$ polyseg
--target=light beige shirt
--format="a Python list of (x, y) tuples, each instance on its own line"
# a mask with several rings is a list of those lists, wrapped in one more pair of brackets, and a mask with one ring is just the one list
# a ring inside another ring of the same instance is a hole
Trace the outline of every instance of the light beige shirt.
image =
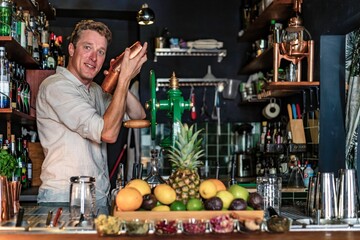
[(102, 117), (111, 100), (111, 95), (104, 93), (99, 85), (93, 82), (88, 90), (72, 73), (65, 68), (57, 66), (56, 73), (44, 80), (40, 86), (36, 102), (37, 127), (41, 144), (44, 150), (45, 158), (41, 171), (41, 176), (42, 184), (40, 187), (38, 197), (38, 203), (49, 202), (69, 202), (69, 188), (70, 184), (69, 179), (73, 176), (95, 176), (97, 206), (106, 204), (110, 186), (108, 172), (106, 144), (101, 142), (101, 134), (104, 123)]

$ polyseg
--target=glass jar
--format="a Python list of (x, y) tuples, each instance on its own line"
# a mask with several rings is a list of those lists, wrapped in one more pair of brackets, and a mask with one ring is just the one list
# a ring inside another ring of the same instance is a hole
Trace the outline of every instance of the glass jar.
[(70, 178), (70, 220), (77, 220), (81, 219), (88, 220), (92, 220), (95, 215), (96, 202), (95, 181), (95, 177), (85, 176), (75, 176)]

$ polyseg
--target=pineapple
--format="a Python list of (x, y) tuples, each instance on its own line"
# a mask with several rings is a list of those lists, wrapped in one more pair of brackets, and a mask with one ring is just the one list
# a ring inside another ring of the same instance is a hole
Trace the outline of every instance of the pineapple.
[(173, 170), (168, 180), (168, 184), (176, 191), (176, 199), (182, 201), (186, 204), (189, 198), (200, 198), (199, 189), (200, 181), (200, 177), (198, 173), (198, 167), (202, 165), (202, 162), (198, 159), (203, 156), (204, 151), (201, 147), (201, 143), (202, 139), (196, 140), (201, 130), (193, 133), (193, 124), (190, 128), (187, 124), (180, 124), (180, 131), (174, 146), (169, 150), (168, 154), (168, 158), (172, 165)]

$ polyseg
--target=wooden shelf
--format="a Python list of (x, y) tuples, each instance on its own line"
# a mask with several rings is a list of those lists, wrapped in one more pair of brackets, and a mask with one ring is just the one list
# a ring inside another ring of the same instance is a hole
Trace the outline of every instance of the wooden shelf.
[(321, 82), (317, 81), (309, 82), (305, 81), (299, 82), (290, 82), (280, 81), (278, 82), (271, 82), (267, 83), (262, 93), (257, 95), (259, 100), (260, 99), (261, 99), (273, 97), (284, 97), (292, 95), (297, 92), (301, 91), (304, 89), (311, 87), (319, 87)]
[(54, 7), (47, 1), (49, 0), (36, 0), (38, 4), (39, 10), (40, 11), (44, 12), (48, 20), (54, 20), (56, 16), (56, 11)]
[(16, 4), (17, 7), (19, 7), (21, 6), (23, 10), (28, 10), (31, 15), (37, 15), (39, 14), (37, 6), (34, 5), (31, 0), (13, 0), (13, 3)]
[(40, 14), (40, 12), (44, 12), (48, 20), (52, 20), (55, 19), (55, 14), (56, 14), (55, 10), (47, 0), (36, 0), (36, 5), (30, 0), (13, 0), (13, 1), (17, 6), (21, 6), (23, 9), (24, 10), (28, 10), (31, 15), (35, 15), (36, 16)]
[(36, 124), (36, 118), (29, 115), (21, 112), (15, 109), (7, 108), (5, 109), (0, 109), (0, 118), (1, 120), (10, 121), (18, 123), (22, 125), (33, 126)]
[(20, 64), (27, 68), (29, 68), (33, 69), (38, 68), (39, 64), (36, 60), (32, 58), (32, 57), (16, 40), (9, 36), (0, 36), (0, 46), (4, 46), (6, 49), (7, 55), (7, 59), (15, 61)]
[(266, 50), (261, 54), (246, 65), (240, 70), (240, 74), (251, 74), (260, 71), (269, 70), (273, 68), (273, 48), (271, 47)]
[(294, 13), (293, 9), (292, 11), (293, 1), (291, 0), (273, 0), (273, 2), (257, 17), (253, 23), (251, 23), (242, 36), (237, 40), (242, 41), (254, 41), (268, 35), (270, 22), (273, 19), (278, 22), (282, 22), (286, 20), (291, 17)]

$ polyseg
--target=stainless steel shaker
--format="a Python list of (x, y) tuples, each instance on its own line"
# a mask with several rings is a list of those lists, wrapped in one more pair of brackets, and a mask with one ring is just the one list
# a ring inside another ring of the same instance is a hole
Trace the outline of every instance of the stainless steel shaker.
[(355, 169), (340, 169), (338, 172), (338, 218), (345, 219), (356, 218), (357, 216), (359, 206), (357, 178), (357, 173)]
[(333, 172), (322, 172), (321, 175), (321, 217), (326, 220), (332, 220), (337, 218), (338, 211), (337, 198), (336, 188), (334, 174)]

